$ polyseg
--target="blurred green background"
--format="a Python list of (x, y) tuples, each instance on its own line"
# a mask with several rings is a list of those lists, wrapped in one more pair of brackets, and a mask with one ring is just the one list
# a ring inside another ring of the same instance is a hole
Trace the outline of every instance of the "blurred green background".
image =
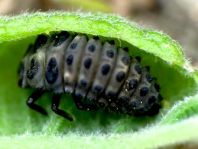
[(0, 0), (0, 15), (14, 15), (26, 12), (45, 11), (53, 10), (80, 11), (97, 11), (109, 13), (115, 13), (124, 16), (133, 21), (137, 22), (143, 26), (149, 27), (160, 30), (169, 34), (172, 38), (176, 40), (181, 44), (184, 49), (187, 56), (192, 62), (194, 66), (198, 66), (198, 29), (198, 0)]

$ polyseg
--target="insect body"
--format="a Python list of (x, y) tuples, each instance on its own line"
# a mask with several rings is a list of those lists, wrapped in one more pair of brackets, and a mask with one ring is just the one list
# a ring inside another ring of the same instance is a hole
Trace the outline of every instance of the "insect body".
[(102, 43), (98, 37), (93, 37), (88, 39), (83, 35), (77, 35), (73, 36), (64, 30), (62, 32), (49, 36), (43, 34), (38, 36), (34, 44), (35, 45), (30, 45), (26, 54), (21, 63), (19, 71), (19, 86), (36, 88), (36, 91), (27, 99), (27, 105), (31, 108), (43, 114), (47, 114), (45, 110), (35, 103), (45, 91), (50, 91), (54, 92), (51, 109), (56, 113), (66, 118), (71, 121), (73, 120), (72, 116), (68, 113), (58, 108), (60, 102), (61, 94), (66, 93), (71, 94), (78, 109), (85, 110), (97, 110), (101, 108), (107, 109), (115, 112), (138, 116), (152, 115), (157, 114), (161, 106), (160, 101), (163, 99), (159, 93), (160, 88), (155, 79), (149, 74), (149, 67), (142, 67), (140, 57), (133, 57), (129, 56), (127, 48), (117, 48), (113, 40)]

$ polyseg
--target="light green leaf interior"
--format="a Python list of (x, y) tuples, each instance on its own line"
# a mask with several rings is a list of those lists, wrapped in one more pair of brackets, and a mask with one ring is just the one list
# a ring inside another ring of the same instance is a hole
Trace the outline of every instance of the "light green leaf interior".
[[(0, 114), (1, 118), (0, 125), (0, 135), (23, 134), (28, 132), (27, 138), (38, 139), (34, 136), (28, 136), (35, 133), (50, 134), (44, 142), (56, 138), (53, 134), (66, 135), (63, 139), (75, 137), (76, 133), (81, 133), (86, 136), (92, 141), (99, 139), (102, 140), (103, 134), (111, 134), (113, 139), (118, 134), (126, 139), (128, 134), (133, 134), (135, 130), (137, 135), (143, 133), (141, 129), (154, 125), (160, 130), (167, 123), (172, 122), (176, 122), (175, 126), (180, 125), (180, 121), (198, 113), (197, 106), (197, 97), (195, 96), (183, 101), (184, 98), (195, 94), (197, 90), (197, 74), (193, 70), (186, 60), (180, 46), (168, 36), (160, 32), (144, 29), (133, 23), (129, 22), (122, 18), (113, 15), (99, 14), (92, 14), (56, 12), (51, 12), (47, 13), (42, 13), (26, 14), (14, 17), (0, 17), (0, 57), (1, 61), (0, 66), (1, 70), (0, 77)], [(60, 31), (63, 30), (91, 35), (97, 35), (103, 40), (115, 39), (117, 44), (123, 47), (127, 46), (130, 49), (129, 54), (133, 56), (138, 55), (142, 57), (142, 64), (150, 66), (152, 75), (156, 77), (161, 87), (161, 93), (164, 98), (163, 103), (163, 107), (160, 113), (155, 117), (147, 117), (137, 118), (124, 115), (120, 115), (113, 113), (108, 113), (104, 111), (93, 112), (89, 112), (77, 110), (70, 96), (65, 94), (62, 98), (62, 102), (61, 107), (72, 113), (77, 119), (72, 123), (52, 113), (50, 109), (51, 99), (51, 93), (47, 93), (38, 103), (47, 109), (49, 113), (49, 117), (44, 117), (33, 111), (28, 108), (25, 103), (27, 98), (33, 90), (20, 89), (17, 85), (17, 71), (19, 63), (23, 55), (29, 44), (35, 40), (36, 35), (43, 33), (49, 33), (53, 31)], [(11, 138), (4, 137), (6, 142)], [(176, 131), (176, 135), (182, 132)], [(160, 134), (156, 134), (157, 139), (158, 138)], [(156, 142), (161, 142), (159, 138)], [(150, 133), (155, 133), (152, 130)], [(80, 146), (80, 143), (75, 146)], [(180, 100), (179, 104), (176, 103)], [(58, 137), (57, 139), (62, 139)]]

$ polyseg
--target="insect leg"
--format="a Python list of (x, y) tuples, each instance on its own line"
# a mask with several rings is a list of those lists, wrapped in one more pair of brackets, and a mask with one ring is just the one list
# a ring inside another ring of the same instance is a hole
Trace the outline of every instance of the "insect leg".
[(40, 89), (38, 89), (31, 94), (26, 102), (29, 107), (34, 110), (44, 115), (47, 115), (47, 112), (40, 106), (34, 103), (43, 95), (44, 91)]
[(69, 121), (73, 121), (73, 119), (71, 115), (72, 114), (67, 113), (67, 112), (60, 109), (59, 108), (60, 101), (61, 97), (61, 94), (54, 94), (52, 98), (52, 106), (51, 107), (52, 111), (53, 111), (57, 114), (69, 120)]
[(72, 95), (73, 99), (76, 105), (79, 110), (94, 111), (98, 110), (98, 107), (96, 105), (92, 104), (83, 103), (82, 99), (84, 99), (80, 96), (77, 96), (73, 94)]

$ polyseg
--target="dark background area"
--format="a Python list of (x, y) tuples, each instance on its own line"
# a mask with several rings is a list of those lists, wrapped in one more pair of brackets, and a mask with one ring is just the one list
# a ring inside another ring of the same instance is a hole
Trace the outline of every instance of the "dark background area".
[(133, 21), (137, 22), (143, 26), (156, 29), (164, 32), (170, 35), (174, 39), (178, 41), (182, 46), (185, 53), (194, 66), (198, 66), (198, 50), (197, 52), (198, 44), (198, 0), (0, 0), (0, 15), (15, 15), (20, 13), (29, 12), (40, 11), (59, 10), (76, 11), (74, 10), (83, 11), (98, 11), (110, 13), (115, 13), (124, 16)]

